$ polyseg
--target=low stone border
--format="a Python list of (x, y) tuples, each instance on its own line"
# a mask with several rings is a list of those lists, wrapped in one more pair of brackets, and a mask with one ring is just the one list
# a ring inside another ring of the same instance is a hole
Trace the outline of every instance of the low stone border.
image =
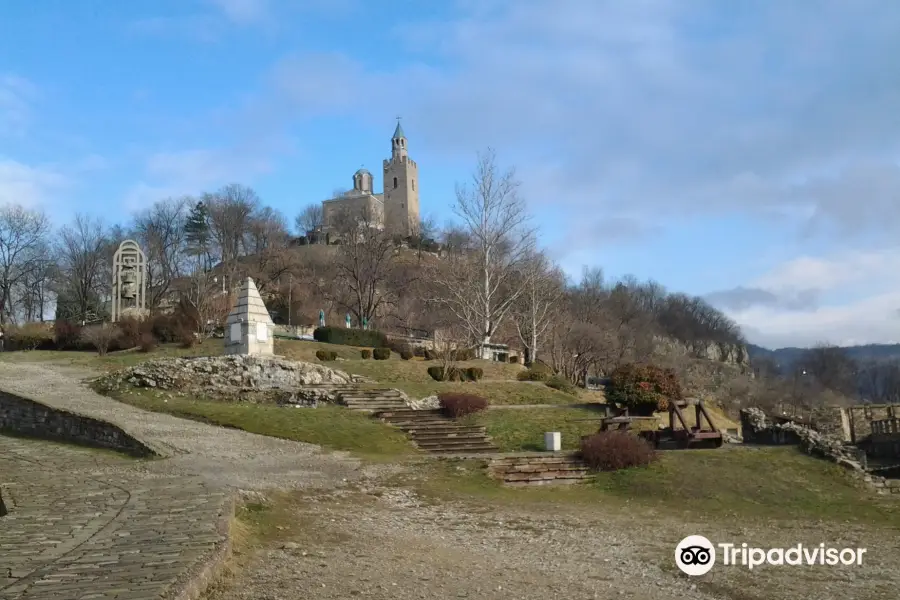
[(51, 407), (35, 400), (0, 390), (0, 432), (8, 432), (34, 438), (73, 443), (90, 447), (115, 450), (140, 458), (155, 458), (169, 455), (164, 451), (137, 438), (120, 427), (111, 423), (65, 410)]
[(237, 493), (231, 495), (223, 510), (217, 529), (223, 536), (223, 541), (218, 547), (189, 572), (185, 576), (182, 581), (176, 584), (176, 593), (172, 596), (172, 600), (198, 600), (220, 576), (228, 560), (232, 556), (233, 542), (233, 527), (237, 502)]

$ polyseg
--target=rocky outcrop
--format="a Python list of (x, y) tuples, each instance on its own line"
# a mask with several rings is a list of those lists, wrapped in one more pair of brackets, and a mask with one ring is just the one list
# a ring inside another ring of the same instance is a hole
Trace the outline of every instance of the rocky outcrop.
[(777, 423), (770, 419), (760, 408), (748, 408), (741, 411), (742, 433), (745, 442), (784, 444), (796, 443), (807, 453), (829, 460), (854, 471), (865, 471), (865, 455), (855, 447), (846, 445), (839, 437), (822, 433), (800, 424), (793, 422)]
[(432, 395), (419, 400), (413, 399), (407, 399), (406, 404), (411, 408), (415, 410), (435, 410), (440, 408), (440, 403), (437, 395)]
[(102, 389), (113, 390), (124, 386), (223, 395), (227, 396), (244, 392), (263, 392), (296, 394), (305, 386), (323, 386), (302, 391), (304, 397), (310, 394), (323, 401), (332, 400), (329, 385), (343, 385), (356, 383), (352, 375), (317, 364), (293, 361), (274, 357), (230, 355), (225, 356), (161, 359), (149, 360), (141, 364), (101, 377), (95, 384)]
[(723, 363), (744, 369), (749, 368), (749, 355), (745, 346), (738, 344), (722, 344), (711, 342), (700, 342), (688, 345), (668, 337), (656, 336), (654, 340), (654, 350), (657, 355), (670, 355), (681, 356)]

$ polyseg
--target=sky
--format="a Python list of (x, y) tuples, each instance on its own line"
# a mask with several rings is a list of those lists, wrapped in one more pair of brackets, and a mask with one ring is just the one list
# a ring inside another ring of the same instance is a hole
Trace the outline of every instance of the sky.
[(352, 172), (366, 166), (381, 190), (381, 161), (390, 154), (390, 137), (401, 116), (411, 156), (419, 164), (422, 213), (442, 224), (453, 217), (454, 185), (469, 179), (479, 152), (493, 147), (502, 168), (514, 168), (547, 251), (575, 278), (585, 266), (601, 266), (611, 279), (628, 274), (705, 298), (738, 321), (750, 342), (769, 347), (900, 342), (900, 4), (871, 0), (477, 0), (129, 0), (46, 0), (2, 3), (0, 10), (0, 202), (43, 208), (60, 225), (80, 211), (115, 223), (165, 197), (199, 194), (236, 181), (250, 186), (291, 219), (304, 207), (352, 185)]

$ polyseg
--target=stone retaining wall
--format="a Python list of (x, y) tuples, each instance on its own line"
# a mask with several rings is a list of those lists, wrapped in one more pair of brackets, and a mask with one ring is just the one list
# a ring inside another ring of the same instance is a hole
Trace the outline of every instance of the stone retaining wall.
[(570, 484), (579, 482), (589, 477), (590, 473), (586, 466), (576, 453), (535, 453), (533, 454), (512, 454), (493, 458), (489, 460), (487, 466), (488, 474), (492, 477), (500, 480), (507, 485), (518, 486), (526, 486), (557, 484)]
[(119, 427), (110, 423), (74, 413), (50, 407), (39, 402), (2, 391), (0, 391), (0, 431), (28, 437), (68, 442), (91, 447), (115, 450), (137, 457), (154, 457), (160, 454)]

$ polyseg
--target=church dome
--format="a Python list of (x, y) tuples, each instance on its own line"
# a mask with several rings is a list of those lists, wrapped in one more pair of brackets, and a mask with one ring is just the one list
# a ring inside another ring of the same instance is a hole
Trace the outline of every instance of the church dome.
[(364, 168), (360, 168), (362, 169), (357, 170), (354, 175), (367, 175), (371, 176), (371, 173), (366, 169)]

